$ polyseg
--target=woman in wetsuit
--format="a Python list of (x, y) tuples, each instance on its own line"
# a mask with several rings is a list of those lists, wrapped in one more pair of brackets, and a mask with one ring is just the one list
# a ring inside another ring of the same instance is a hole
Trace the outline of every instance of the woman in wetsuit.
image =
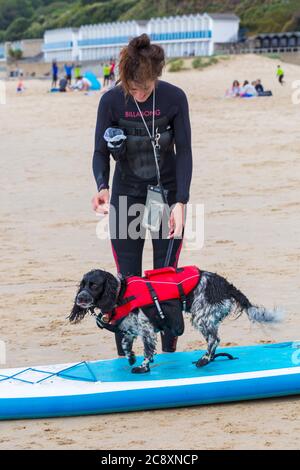
[[(121, 51), (119, 66), (120, 84), (104, 94), (99, 103), (95, 136), (95, 146), (93, 158), (93, 169), (98, 191), (92, 201), (94, 210), (103, 214), (109, 213), (110, 234), (112, 249), (118, 272), (125, 276), (130, 275), (142, 276), (142, 257), (145, 238), (142, 228), (138, 237), (131, 237), (128, 228), (131, 222), (136, 219), (136, 215), (130, 215), (130, 208), (135, 204), (145, 204), (148, 184), (157, 185), (157, 173), (153, 149), (148, 130), (152, 136), (154, 116), (154, 127), (159, 147), (159, 165), (160, 177), (163, 188), (168, 190), (167, 201), (171, 209), (168, 224), (168, 233), (164, 234), (161, 226), (158, 236), (151, 235), (153, 250), (153, 269), (163, 267), (168, 249), (170, 238), (174, 238), (169, 265), (177, 266), (184, 230), (184, 206), (188, 202), (192, 171), (191, 133), (187, 97), (180, 88), (159, 79), (164, 65), (164, 51), (160, 46), (151, 44), (148, 36), (144, 34), (131, 40), (128, 46)], [(123, 130), (126, 136), (126, 146), (122, 156), (116, 163), (112, 184), (111, 197), (109, 193), (110, 151), (103, 136), (106, 128), (115, 127)], [(162, 335), (162, 351), (167, 352), (175, 352), (177, 340), (170, 332)], [(121, 336), (116, 333), (116, 342), (119, 356), (124, 355), (121, 344)], [(124, 219), (124, 197), (127, 204), (126, 216)], [(109, 211), (109, 204), (115, 208)]]

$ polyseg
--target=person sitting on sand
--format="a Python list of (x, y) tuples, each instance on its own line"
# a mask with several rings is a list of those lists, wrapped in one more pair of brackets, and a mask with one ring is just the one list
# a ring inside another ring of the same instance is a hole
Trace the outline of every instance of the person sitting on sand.
[(85, 77), (79, 76), (74, 86), (73, 85), (73, 89), (81, 91), (89, 91), (92, 85), (92, 84), (89, 79), (88, 79)]
[(67, 90), (68, 80), (66, 76), (64, 77), (62, 77), (59, 81), (59, 91), (62, 92), (66, 92)]
[(236, 97), (240, 96), (240, 84), (238, 80), (234, 80), (230, 91), (230, 96)]
[(262, 84), (260, 79), (257, 79), (256, 82), (255, 88), (257, 92), (257, 95), (260, 97), (272, 96), (272, 91), (270, 90), (264, 90), (264, 88)]
[(227, 97), (236, 97), (240, 96), (240, 88), (241, 90), (240, 84), (238, 80), (234, 80), (231, 88), (226, 90), (225, 95)]
[(262, 93), (264, 92), (264, 88), (262, 84), (260, 79), (257, 79), (256, 81), (255, 88), (258, 94)]
[(251, 82), (253, 83), (251, 84), (246, 80), (245, 80), (242, 87), (241, 86), (240, 96), (243, 97), (252, 97), (257, 96), (257, 92), (255, 88), (255, 82)]

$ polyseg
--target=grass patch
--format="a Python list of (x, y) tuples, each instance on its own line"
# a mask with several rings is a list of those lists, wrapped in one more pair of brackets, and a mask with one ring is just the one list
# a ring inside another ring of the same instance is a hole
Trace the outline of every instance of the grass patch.
[(224, 61), (230, 60), (230, 54), (226, 54), (228, 55), (222, 55), (218, 56), (218, 59), (221, 60), (226, 60)]
[(169, 67), (168, 71), (171, 72), (177, 72), (183, 70), (184, 66), (184, 62), (183, 59), (176, 59), (169, 62)]
[(272, 59), (281, 60), (281, 58), (280, 54), (276, 53), (269, 53), (265, 54), (261, 54), (265, 57)]
[(196, 57), (192, 62), (192, 67), (195, 69), (202, 69), (218, 63), (219, 61), (219, 59), (213, 56), (209, 57)]

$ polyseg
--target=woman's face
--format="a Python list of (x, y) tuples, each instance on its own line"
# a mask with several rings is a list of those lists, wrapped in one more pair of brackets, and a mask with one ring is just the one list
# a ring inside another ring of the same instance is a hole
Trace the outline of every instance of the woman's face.
[(142, 85), (142, 84), (133, 81), (129, 83), (129, 91), (132, 97), (133, 97), (139, 102), (144, 102), (148, 99), (151, 94), (153, 90), (155, 85), (155, 81), (149, 81)]

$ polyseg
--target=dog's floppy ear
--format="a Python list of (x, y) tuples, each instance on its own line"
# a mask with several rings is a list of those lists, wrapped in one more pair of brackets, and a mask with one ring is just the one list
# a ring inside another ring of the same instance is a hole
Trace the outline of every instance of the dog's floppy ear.
[(77, 292), (75, 296), (75, 299), (73, 307), (69, 316), (67, 317), (71, 323), (75, 324), (80, 322), (88, 312), (88, 309), (85, 309), (77, 305), (76, 302), (77, 296), (82, 289), (83, 287), (83, 279), (80, 284)]
[(88, 311), (88, 309), (85, 309), (77, 305), (76, 302), (75, 302), (70, 314), (67, 318), (69, 319), (70, 323), (76, 324), (77, 323), (78, 323), (84, 318)]
[(117, 298), (118, 287), (118, 283), (117, 279), (113, 275), (108, 272), (105, 272), (105, 279), (103, 283), (103, 292), (101, 296), (101, 300), (100, 298), (96, 305), (104, 312), (108, 312), (112, 310), (115, 305)]

